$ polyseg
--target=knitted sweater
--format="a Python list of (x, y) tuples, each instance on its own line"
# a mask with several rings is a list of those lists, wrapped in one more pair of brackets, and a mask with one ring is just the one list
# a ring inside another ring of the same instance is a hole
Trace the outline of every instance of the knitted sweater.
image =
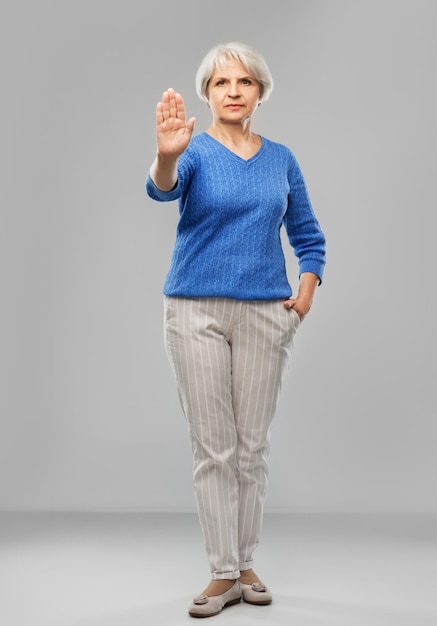
[(189, 145), (178, 161), (178, 179), (176, 187), (170, 191), (164, 192), (158, 189), (148, 173), (146, 183), (147, 194), (156, 201), (178, 200), (180, 213), (172, 259), (163, 289), (164, 295), (190, 297), (220, 297), (244, 300), (269, 300), (287, 298), (293, 294), (287, 278), (285, 261), (279, 229), (284, 226), (299, 264), (299, 274), (312, 271), (322, 280), (325, 258), (325, 237), (314, 214), (301, 170), (293, 153), (285, 146), (262, 137), (261, 149), (248, 160), (244, 160), (203, 131), (192, 138)]

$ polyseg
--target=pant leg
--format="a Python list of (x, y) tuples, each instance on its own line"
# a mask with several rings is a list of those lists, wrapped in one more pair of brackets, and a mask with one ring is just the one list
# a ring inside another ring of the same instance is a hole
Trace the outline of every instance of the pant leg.
[(288, 368), (295, 334), (300, 322), (296, 312), (284, 308), (282, 301), (245, 302), (240, 323), (235, 325), (231, 341), (232, 349), (232, 390), (234, 414), (237, 431), (237, 465), (239, 488), (239, 505), (238, 524), (239, 546), (239, 570), (246, 570), (253, 566), (253, 553), (259, 542), (262, 522), (264, 500), (266, 494), (268, 475), (268, 460), (271, 425), (276, 410), (284, 376)]
[(228, 338), (235, 301), (212, 298), (191, 299), (166, 297), (165, 332), (167, 353), (175, 375), (180, 402), (188, 424), (193, 455), (193, 481), (201, 527), (203, 532), (207, 554), (213, 579), (238, 578), (240, 574), (238, 567), (238, 519), (239, 491), (236, 473), (237, 434), (233, 412), (231, 373), (231, 350)]

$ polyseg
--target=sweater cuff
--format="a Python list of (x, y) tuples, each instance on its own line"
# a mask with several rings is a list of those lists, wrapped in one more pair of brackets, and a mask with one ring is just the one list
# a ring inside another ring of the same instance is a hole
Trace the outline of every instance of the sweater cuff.
[(324, 269), (324, 264), (319, 262), (315, 260), (307, 260), (299, 265), (299, 279), (302, 274), (306, 272), (310, 272), (318, 276), (319, 280), (318, 286), (322, 284)]
[(178, 181), (174, 188), (168, 191), (164, 191), (159, 189), (151, 178), (150, 173), (148, 173), (145, 186), (147, 194), (153, 199), (159, 201), (170, 201), (175, 200), (179, 198), (180, 194), (179, 182)]

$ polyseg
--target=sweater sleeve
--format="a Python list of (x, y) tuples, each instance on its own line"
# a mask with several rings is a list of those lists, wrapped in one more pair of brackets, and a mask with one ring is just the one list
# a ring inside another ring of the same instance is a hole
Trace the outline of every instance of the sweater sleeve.
[(326, 261), (326, 239), (313, 210), (311, 202), (302, 172), (294, 155), (289, 173), (289, 183), (290, 189), (287, 209), (283, 222), (290, 243), (298, 260), (299, 275), (305, 272), (311, 272), (317, 275), (321, 285)]
[(161, 201), (162, 202), (175, 200), (179, 198), (181, 194), (181, 191), (179, 183), (179, 178), (175, 187), (169, 191), (163, 191), (158, 188), (155, 184), (150, 175), (150, 171), (149, 171), (146, 178), (145, 188), (147, 193), (149, 197), (157, 201)]
[(183, 154), (179, 157), (178, 164), (178, 174), (177, 182), (174, 188), (168, 191), (163, 191), (158, 188), (151, 177), (150, 172), (150, 168), (147, 174), (145, 186), (146, 192), (152, 199), (162, 202), (166, 202), (176, 200), (182, 197), (188, 186), (197, 164), (198, 156), (195, 148), (190, 144)]

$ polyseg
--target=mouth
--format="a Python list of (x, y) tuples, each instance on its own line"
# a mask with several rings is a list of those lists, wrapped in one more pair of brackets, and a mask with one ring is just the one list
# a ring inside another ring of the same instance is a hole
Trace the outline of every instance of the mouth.
[(226, 107), (232, 110), (238, 110), (243, 107), (242, 106), (241, 104), (230, 104)]

